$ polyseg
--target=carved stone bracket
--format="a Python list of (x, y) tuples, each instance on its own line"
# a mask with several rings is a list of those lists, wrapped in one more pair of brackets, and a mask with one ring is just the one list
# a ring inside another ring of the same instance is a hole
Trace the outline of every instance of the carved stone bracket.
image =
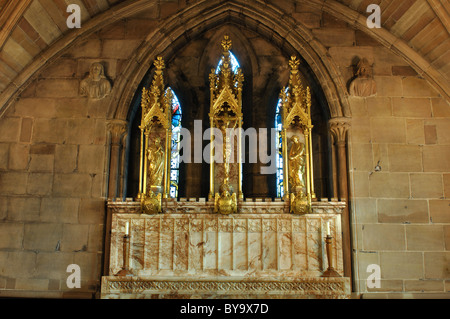
[(354, 96), (363, 97), (371, 96), (376, 94), (377, 90), (376, 83), (372, 76), (372, 67), (369, 63), (366, 58), (362, 58), (358, 63), (356, 72), (355, 77), (350, 84), (349, 93)]
[(81, 95), (89, 98), (90, 99), (102, 99), (109, 95), (111, 91), (111, 83), (106, 77), (104, 73), (104, 67), (100, 62), (95, 62), (90, 65), (89, 74), (86, 78), (81, 81), (79, 90)]
[[(213, 214), (215, 207), (215, 201), (202, 201), (193, 197), (192, 199), (185, 199), (180, 201), (175, 199), (165, 199), (163, 203), (164, 214)], [(239, 214), (270, 214), (289, 213), (289, 201), (264, 201), (256, 199), (238, 202), (239, 208)], [(142, 214), (142, 209), (140, 203), (131, 199), (124, 201), (120, 198), (116, 200), (111, 200), (107, 202), (108, 211), (112, 213), (127, 214)], [(342, 214), (347, 203), (335, 201), (317, 201), (311, 203), (311, 214)]]

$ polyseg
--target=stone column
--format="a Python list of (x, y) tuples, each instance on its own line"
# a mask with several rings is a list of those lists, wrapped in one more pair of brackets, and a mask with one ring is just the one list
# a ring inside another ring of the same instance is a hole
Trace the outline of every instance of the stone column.
[(118, 192), (122, 189), (121, 184), (121, 176), (123, 171), (122, 167), (124, 164), (122, 162), (124, 158), (122, 153), (124, 152), (124, 141), (126, 140), (127, 126), (127, 122), (122, 120), (111, 120), (107, 122), (107, 127), (110, 138), (109, 168), (108, 177), (108, 187), (107, 198), (113, 198), (120, 197), (121, 194)]
[(334, 190), (334, 196), (338, 196), (341, 201), (345, 201), (347, 204), (342, 216), (343, 261), (344, 265), (344, 277), (351, 277), (351, 235), (348, 202), (349, 204), (348, 191), (348, 178), (347, 155), (347, 149), (348, 133), (350, 126), (349, 118), (339, 117), (341, 118), (334, 118), (329, 121), (329, 128), (331, 135), (333, 156), (333, 169), (337, 169), (333, 173), (333, 185), (338, 188)]
[(337, 183), (338, 188), (337, 194), (341, 200), (348, 200), (347, 173), (347, 154), (346, 150), (347, 146), (347, 133), (350, 126), (349, 120), (346, 118), (334, 118), (329, 121), (329, 127), (333, 144), (333, 148), (335, 152), (333, 156), (335, 160), (337, 170), (336, 175), (333, 171), (333, 177), (336, 176), (337, 178), (337, 182), (333, 182), (335, 186)]
[(122, 196), (126, 196), (125, 191), (125, 187), (126, 179), (125, 181), (126, 164), (127, 166), (126, 159), (126, 152), (127, 146), (128, 130), (126, 127), (125, 132), (122, 136), (121, 141), (119, 153), (120, 158), (119, 167), (118, 190), (118, 194)]
[[(107, 122), (107, 128), (110, 142), (108, 164), (109, 162), (107, 185), (108, 189), (107, 193), (107, 197), (111, 199), (119, 197), (119, 191), (123, 188), (121, 175), (122, 175), (124, 163), (123, 164), (124, 154), (124, 148), (127, 132), (127, 122), (122, 120), (111, 120)], [(111, 238), (111, 222), (112, 218), (110, 209), (106, 209), (105, 228), (105, 238), (103, 270), (103, 275), (109, 275), (110, 242)]]

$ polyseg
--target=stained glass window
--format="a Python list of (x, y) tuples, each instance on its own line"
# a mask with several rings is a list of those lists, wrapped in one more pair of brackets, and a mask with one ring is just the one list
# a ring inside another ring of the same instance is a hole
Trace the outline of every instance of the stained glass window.
[[(282, 145), (282, 136), (281, 132), (282, 132), (281, 109), (281, 102), (282, 104), (281, 97), (278, 101), (276, 108), (275, 121), (276, 139), (275, 141), (277, 150), (276, 163), (277, 166), (276, 179), (277, 197), (284, 197), (284, 182), (283, 184), (284, 178), (283, 166)], [(287, 93), (287, 87), (285, 92)]]
[[(234, 74), (238, 73), (237, 72), (237, 69), (240, 68), (240, 65), (238, 61), (231, 51), (229, 51), (230, 55), (231, 65), (231, 69)], [(219, 74), (222, 63), (223, 63), (222, 58), (221, 58), (217, 65), (215, 73), (218, 74)], [(241, 172), (241, 186), (242, 184), (242, 170)]]
[[(230, 50), (231, 68), (233, 73), (236, 73), (238, 68), (240, 67), (239, 63), (236, 58)], [(220, 60), (216, 68), (216, 69), (215, 73), (218, 74), (220, 70), (220, 68), (222, 64), (222, 59), (220, 59)]]
[(182, 113), (181, 106), (178, 99), (173, 90), (170, 87), (166, 90), (170, 90), (172, 94), (172, 141), (171, 146), (170, 177), (170, 181), (169, 196), (173, 198), (178, 198), (178, 193), (180, 161), (180, 157), (179, 150), (180, 152), (181, 127), (181, 123)]

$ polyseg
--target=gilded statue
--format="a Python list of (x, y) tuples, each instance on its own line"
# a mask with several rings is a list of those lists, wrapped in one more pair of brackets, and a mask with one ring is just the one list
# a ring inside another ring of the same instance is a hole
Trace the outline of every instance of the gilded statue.
[(223, 182), (221, 186), (220, 184), (219, 190), (220, 194), (224, 194), (222, 193), (227, 192), (230, 194), (234, 193), (233, 187), (229, 184), (229, 178), (230, 177), (226, 176)]
[[(235, 137), (234, 132), (230, 133), (233, 129), (237, 128), (237, 140), (241, 140), (241, 130), (243, 121), (242, 106), (242, 91), (244, 78), (240, 69), (233, 71), (230, 51), (232, 44), (231, 39), (226, 35), (222, 42), (223, 54), (221, 59), (221, 63), (218, 74), (213, 68), (209, 77), (210, 83), (210, 108), (209, 117), (211, 125), (211, 142), (214, 138), (214, 147), (210, 147), (210, 187), (208, 198), (212, 200), (217, 196), (225, 196), (225, 192), (216, 193), (217, 189), (216, 184), (222, 182), (224, 177), (228, 177), (236, 188), (236, 194), (229, 193), (227, 196), (238, 196), (243, 199), (242, 188), (242, 161), (234, 159), (241, 159), (242, 152), (241, 143), (232, 143)], [(222, 133), (222, 141), (214, 137), (213, 129), (220, 129)], [(222, 152), (222, 158), (216, 158)]]
[(157, 137), (154, 142), (152, 146), (148, 148), (148, 152), (147, 156), (148, 162), (148, 187), (155, 186), (161, 186), (163, 177), (164, 169), (164, 151), (161, 145), (161, 141), (159, 137)]
[(370, 73), (371, 67), (369, 63), (365, 57), (358, 62), (357, 66), (356, 77), (351, 83), (349, 89), (349, 93), (354, 96), (358, 96), (363, 97), (374, 95), (376, 92), (376, 83), (372, 77)]
[(89, 98), (96, 99), (101, 99), (107, 96), (111, 91), (111, 85), (109, 81), (104, 74), (104, 68), (101, 63), (95, 62), (90, 67), (89, 74), (86, 78), (81, 81), (80, 86), (80, 94)]
[(292, 145), (289, 154), (289, 183), (294, 191), (298, 187), (302, 188), (305, 187), (305, 167), (306, 163), (305, 154), (305, 145), (299, 141), (299, 137), (295, 135), (291, 137)]
[(228, 214), (237, 213), (237, 200), (236, 193), (231, 193), (234, 191), (228, 181), (228, 177), (225, 177), (223, 184), (220, 187), (220, 194), (216, 192), (215, 199), (214, 213)]

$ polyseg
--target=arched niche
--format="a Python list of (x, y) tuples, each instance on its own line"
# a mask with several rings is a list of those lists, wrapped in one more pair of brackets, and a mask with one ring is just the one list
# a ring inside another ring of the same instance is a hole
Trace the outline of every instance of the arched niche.
[[(142, 88), (148, 88), (151, 83), (153, 72), (152, 68), (145, 77), (139, 87), (140, 88), (136, 93), (131, 106), (128, 118), (128, 130), (125, 154), (124, 171), (124, 180), (123, 197), (136, 198), (139, 191), (139, 169), (140, 143), (140, 124), (142, 113), (141, 104)], [(179, 104), (179, 110), (173, 110), (172, 117), (172, 142), (179, 137), (174, 132), (179, 132), (179, 128), (184, 127), (183, 106), (175, 90), (170, 85), (166, 85), (166, 90), (171, 90), (174, 102), (176, 100)], [(183, 163), (179, 163), (179, 154), (171, 154), (169, 164), (174, 160), (178, 161), (178, 165), (175, 170), (177, 171), (176, 185), (177, 189), (174, 195), (172, 186), (175, 181), (169, 176), (170, 189), (168, 191), (169, 196), (175, 198), (179, 197), (180, 193), (179, 185), (185, 185), (185, 179)], [(176, 121), (178, 128), (174, 127)]]
[[(267, 129), (269, 145), (273, 143), (270, 128), (274, 127), (275, 110), (278, 98), (283, 86), (287, 85), (289, 77), (288, 62), (291, 55), (297, 55), (302, 62), (300, 68), (305, 84), (311, 88), (313, 105), (312, 112), (314, 129), (313, 138), (315, 164), (316, 192), (320, 197), (331, 197), (330, 162), (328, 139), (327, 122), (330, 117), (329, 106), (320, 84), (311, 68), (293, 47), (286, 45), (280, 48), (272, 41), (252, 30), (245, 29), (240, 30), (235, 22), (228, 22), (197, 35), (176, 51), (172, 48), (162, 53), (166, 62), (165, 76), (167, 84), (175, 91), (183, 108), (182, 126), (191, 132), (192, 140), (191, 154), (194, 150), (195, 121), (202, 121), (201, 133), (209, 127), (208, 115), (210, 103), (208, 74), (216, 67), (222, 55), (220, 42), (224, 34), (228, 34), (233, 42), (232, 52), (238, 60), (244, 75), (243, 104), (244, 122), (243, 129)], [(137, 151), (139, 143), (138, 124), (140, 117), (140, 95), (143, 87), (149, 87), (153, 70), (150, 68), (135, 93), (128, 113), (129, 129), (129, 140), (127, 152), (126, 197), (135, 197), (137, 193), (136, 183), (138, 174), (137, 169)], [(245, 163), (243, 167), (243, 189), (244, 197), (276, 197), (276, 174), (260, 174), (262, 163), (249, 163), (249, 152), (253, 151), (249, 146), (247, 141), (245, 151)], [(202, 163), (180, 163), (180, 184), (179, 197), (208, 197), (209, 164), (203, 161)], [(208, 144), (209, 140), (202, 140), (202, 150)]]
[[(120, 80), (116, 86), (120, 88), (112, 101), (109, 117), (123, 119), (127, 116), (129, 107), (136, 89), (155, 57), (160, 54), (167, 61), (186, 44), (209, 30), (228, 24), (234, 25), (241, 31), (252, 30), (277, 46), (284, 49), (289, 55), (297, 53), (308, 63), (318, 80), (326, 97), (331, 117), (351, 117), (346, 94), (346, 88), (338, 69), (327, 56), (326, 48), (316, 40), (308, 29), (301, 25), (297, 24), (291, 19), (284, 19), (283, 13), (268, 4), (262, 7), (255, 3), (245, 6), (239, 3), (232, 1), (212, 6), (202, 3), (205, 7), (200, 20), (198, 16), (198, 11), (188, 8), (163, 23), (159, 28), (162, 32), (152, 32), (136, 52), (135, 57), (126, 67)], [(280, 22), (274, 25), (274, 21)]]

